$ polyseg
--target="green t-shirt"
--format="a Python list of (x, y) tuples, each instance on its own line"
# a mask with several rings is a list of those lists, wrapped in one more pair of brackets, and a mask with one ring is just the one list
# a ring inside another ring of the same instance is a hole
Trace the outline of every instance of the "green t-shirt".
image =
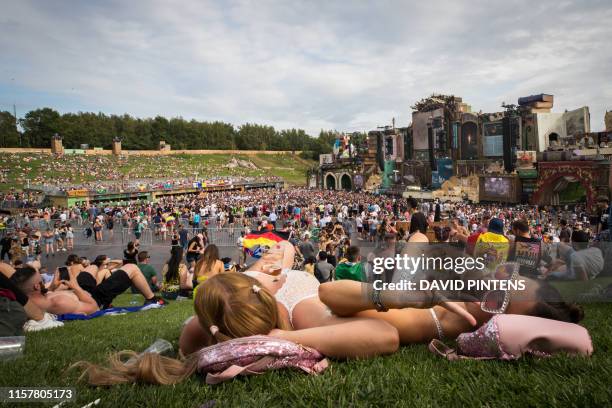
[(157, 277), (157, 274), (153, 266), (152, 266), (148, 264), (138, 264), (138, 266), (142, 273), (146, 279), (150, 286), (154, 286), (152, 282), (152, 277)]
[(363, 271), (363, 267), (361, 263), (357, 263), (341, 262), (336, 266), (335, 271), (335, 279), (338, 280), (344, 279), (357, 281), (361, 282), (365, 282), (365, 277)]

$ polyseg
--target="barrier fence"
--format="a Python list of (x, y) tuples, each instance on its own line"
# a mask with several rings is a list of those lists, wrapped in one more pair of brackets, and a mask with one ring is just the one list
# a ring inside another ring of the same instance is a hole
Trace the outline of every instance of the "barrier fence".
[[(239, 227), (227, 228), (210, 227), (205, 229), (199, 228), (184, 228), (187, 231), (186, 240), (179, 243), (186, 247), (187, 242), (199, 233), (203, 233), (207, 238), (207, 242), (222, 247), (231, 247), (237, 245), (237, 241), (243, 228)], [(146, 231), (150, 233), (152, 246), (162, 244), (165, 242), (170, 243), (172, 239), (172, 235), (167, 231), (165, 235), (158, 231), (147, 229)], [(136, 237), (135, 236), (133, 233), (125, 235), (132, 240)]]
[[(72, 219), (73, 242), (75, 247), (82, 246), (126, 246), (128, 242), (138, 240), (142, 246), (169, 246), (174, 235), (180, 230), (176, 228), (166, 230), (165, 234), (156, 226), (144, 226), (138, 235), (133, 225), (120, 221), (116, 222), (112, 232), (105, 227), (102, 230), (102, 241), (96, 241), (92, 225), (88, 222), (78, 223)], [(213, 226), (197, 228), (190, 227), (184, 228), (187, 232), (187, 236), (180, 244), (185, 247), (190, 239), (199, 233), (204, 233), (207, 237), (207, 242), (222, 247), (237, 247), (237, 242), (241, 234), (245, 230), (244, 226), (237, 224), (233, 227), (218, 227), (213, 224)], [(40, 245), (45, 246), (44, 232), (49, 228), (53, 231), (58, 220), (47, 221), (43, 219), (25, 221), (21, 219), (16, 219), (13, 225), (0, 230), (0, 238), (28, 223), (34, 229), (38, 229), (43, 235), (40, 240)], [(320, 228), (313, 227), (309, 229), (311, 240), (315, 243), (319, 241)], [(356, 238), (355, 228), (353, 225), (351, 236)], [(251, 225), (251, 229), (255, 230), (255, 225)], [(190, 225), (184, 222), (183, 225)]]

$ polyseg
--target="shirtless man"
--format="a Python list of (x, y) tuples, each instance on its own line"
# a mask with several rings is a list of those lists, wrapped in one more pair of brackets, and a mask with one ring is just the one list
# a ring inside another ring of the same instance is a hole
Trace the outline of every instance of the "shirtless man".
[(136, 265), (128, 264), (115, 271), (111, 276), (100, 284), (86, 291), (79, 284), (76, 277), (79, 272), (73, 269), (69, 268), (70, 279), (61, 281), (69, 290), (46, 291), (39, 272), (35, 268), (29, 267), (20, 268), (11, 278), (14, 284), (23, 291), (33, 303), (43, 310), (53, 314), (65, 314), (69, 313), (80, 314), (90, 314), (109, 307), (114, 298), (133, 285), (137, 287), (145, 297), (145, 304), (157, 303), (158, 300), (151, 291), (146, 280)]
[[(7, 263), (0, 261), (0, 304), (8, 305), (10, 301), (16, 302), (11, 306), (0, 310), (0, 333), (5, 336), (14, 335), (10, 333), (9, 327), (20, 332), (27, 319), (31, 319), (37, 321), (42, 321), (45, 317), (43, 311), (36, 305), (17, 287), (12, 283), (11, 278), (15, 274), (15, 269)], [(13, 315), (8, 318), (9, 314)]]

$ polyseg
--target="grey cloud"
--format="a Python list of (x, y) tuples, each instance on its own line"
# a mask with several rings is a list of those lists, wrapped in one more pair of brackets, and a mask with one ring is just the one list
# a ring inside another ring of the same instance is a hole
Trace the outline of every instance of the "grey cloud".
[[(322, 127), (343, 130), (365, 130), (389, 123), (394, 116), (398, 125), (409, 124), (411, 104), (434, 91), (461, 95), (475, 110), (497, 111), (502, 101), (513, 102), (521, 95), (546, 91), (556, 95), (555, 110), (571, 109), (584, 105), (591, 106), (593, 130), (602, 129), (605, 108), (612, 109), (609, 73), (612, 66), (611, 29), (612, 7), (604, 1), (524, 1), (332, 2), (245, 1), (221, 2), (186, 0), (144, 2), (9, 2), (4, 6), (9, 12), (0, 17), (0, 62), (9, 77), (16, 77), (20, 85), (35, 91), (65, 96), (66, 89), (74, 89), (74, 112), (93, 105), (106, 112), (148, 116), (158, 114), (241, 123), (257, 121), (280, 127), (300, 127), (315, 135)], [(38, 105), (32, 99), (30, 109)]]

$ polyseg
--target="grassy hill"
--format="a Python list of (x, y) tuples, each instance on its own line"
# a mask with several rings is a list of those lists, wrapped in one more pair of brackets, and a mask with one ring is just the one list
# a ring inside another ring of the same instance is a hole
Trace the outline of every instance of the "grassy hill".
[[(316, 163), (290, 154), (268, 155), (262, 154), (253, 156), (224, 154), (196, 155), (185, 154), (166, 156), (130, 156), (118, 158), (113, 156), (101, 156), (67, 155), (58, 159), (49, 154), (14, 154), (0, 153), (0, 168), (2, 180), (0, 190), (6, 190), (12, 187), (23, 188), (29, 179), (31, 184), (38, 184), (50, 179), (61, 179), (64, 184), (98, 181), (142, 178), (167, 179), (197, 176), (203, 178), (226, 176), (280, 176), (289, 184), (298, 185), (305, 184), (305, 172)], [(256, 165), (257, 169), (240, 167), (234, 168), (224, 167), (233, 158), (250, 161)]]

